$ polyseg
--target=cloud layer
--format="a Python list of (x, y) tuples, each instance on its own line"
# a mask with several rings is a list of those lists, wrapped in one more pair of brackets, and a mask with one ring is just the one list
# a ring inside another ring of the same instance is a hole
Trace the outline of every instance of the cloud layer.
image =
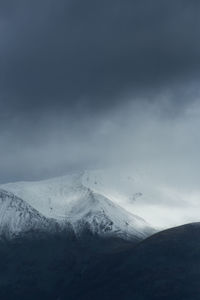
[[(7, 0), (0, 3), (0, 49), (1, 65), (0, 74), (1, 78), (0, 89), (0, 182), (27, 179), (36, 179), (63, 174), (69, 170), (102, 167), (109, 164), (122, 166), (138, 164), (152, 164), (159, 174), (167, 174), (174, 173), (173, 164), (184, 165), (190, 173), (196, 174), (197, 168), (199, 138), (198, 137), (199, 92), (198, 83), (200, 67), (199, 17), (200, 7), (199, 1), (159, 1), (106, 0), (98, 1), (65, 0), (15, 1)], [(177, 169), (177, 179), (183, 173)]]

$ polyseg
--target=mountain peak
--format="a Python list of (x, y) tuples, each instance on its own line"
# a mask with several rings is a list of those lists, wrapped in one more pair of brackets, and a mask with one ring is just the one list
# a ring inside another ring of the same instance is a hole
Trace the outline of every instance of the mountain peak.
[(70, 223), (76, 234), (80, 234), (83, 230), (88, 229), (95, 234), (99, 234), (105, 236), (113, 235), (122, 237), (126, 239), (142, 239), (154, 232), (153, 228), (149, 225), (141, 218), (128, 212), (123, 208), (106, 197), (96, 192), (83, 184), (83, 174), (79, 173), (51, 179), (35, 182), (25, 182), (11, 183), (2, 185), (2, 188), (6, 189), (25, 201), (28, 204), (48, 219), (51, 218), (55, 219), (61, 224)]

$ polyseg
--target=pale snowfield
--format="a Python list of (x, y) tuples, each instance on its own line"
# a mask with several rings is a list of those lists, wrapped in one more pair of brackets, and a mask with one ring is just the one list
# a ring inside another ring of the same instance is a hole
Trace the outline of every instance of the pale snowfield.
[[(129, 212), (142, 218), (149, 224), (158, 229), (167, 228), (187, 223), (199, 221), (200, 195), (198, 192), (182, 190), (160, 182), (156, 184), (154, 179), (149, 171), (134, 170), (134, 172), (127, 173), (115, 168), (110, 169), (85, 171), (56, 178), (34, 182), (20, 182), (0, 185), (1, 188), (11, 191), (18, 196), (25, 200), (28, 199), (29, 203), (47, 217), (55, 217), (59, 219), (78, 216), (79, 213), (84, 214), (84, 209), (80, 207), (89, 201), (81, 202), (78, 200), (88, 198), (88, 188), (93, 191), (106, 197)], [(77, 202), (76, 208), (76, 212), (74, 215), (74, 203)]]
[(82, 222), (90, 224), (90, 228), (96, 233), (101, 234), (105, 228), (105, 235), (114, 234), (112, 233), (125, 237), (139, 237), (143, 238), (155, 232), (154, 229), (141, 218), (136, 215), (129, 212), (100, 193), (96, 193), (97, 191), (90, 186), (85, 184), (86, 177), (86, 173), (76, 173), (61, 177), (35, 182), (18, 182), (1, 185), (0, 188), (11, 192), (30, 205), (45, 217), (55, 219), (62, 223), (66, 221), (69, 222), (77, 233), (81, 230)]
[[(188, 223), (200, 221), (200, 217), (199, 213), (200, 209), (200, 191), (191, 189), (182, 189), (164, 182), (156, 183), (150, 172), (142, 172), (138, 170), (129, 174), (121, 173), (116, 169), (113, 171), (107, 170), (108, 172), (101, 170), (92, 172), (92, 179), (94, 175), (95, 180), (91, 180), (90, 184), (97, 191), (103, 194), (129, 211), (143, 218), (154, 227), (162, 229), (180, 225)], [(111, 171), (112, 176), (108, 175)]]

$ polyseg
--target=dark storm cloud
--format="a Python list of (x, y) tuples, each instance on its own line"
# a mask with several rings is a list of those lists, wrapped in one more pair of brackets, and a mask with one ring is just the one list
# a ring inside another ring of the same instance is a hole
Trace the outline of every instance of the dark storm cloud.
[[(119, 152), (123, 153), (127, 160), (132, 159), (132, 153), (136, 152), (135, 162), (140, 160), (140, 148), (134, 146), (135, 142), (146, 149), (150, 148), (149, 159), (159, 153), (154, 152), (156, 142), (162, 135), (162, 130), (158, 132), (156, 126), (169, 133), (162, 119), (179, 120), (180, 111), (184, 115), (187, 105), (199, 97), (198, 81), (200, 68), (200, 5), (199, 1), (129, 0), (103, 0), (99, 1), (89, 0), (26, 0), (22, 1), (0, 0), (0, 159), (0, 182), (14, 180), (58, 175), (68, 169), (79, 169), (97, 165), (103, 161), (107, 165), (111, 160), (115, 163), (121, 160)], [(149, 134), (155, 143), (148, 144), (144, 128), (151, 128), (151, 119), (160, 118)], [(164, 151), (167, 158), (167, 144)], [(144, 153), (146, 161), (149, 153)], [(183, 136), (184, 131), (180, 130)]]
[(107, 0), (97, 1), (87, 0), (83, 1), (77, 0), (72, 1), (68, 0), (15, 1), (1, 1), (1, 98), (5, 108), (10, 105), (15, 110), (21, 111), (54, 107), (68, 110), (73, 107), (79, 110), (90, 109), (99, 111), (102, 107), (106, 109), (120, 101), (118, 95), (130, 90), (138, 92), (142, 89), (168, 83), (183, 77), (189, 77), (199, 71), (200, 55), (200, 42), (199, 35), (200, 17), (200, 5), (198, 1), (160, 1)]

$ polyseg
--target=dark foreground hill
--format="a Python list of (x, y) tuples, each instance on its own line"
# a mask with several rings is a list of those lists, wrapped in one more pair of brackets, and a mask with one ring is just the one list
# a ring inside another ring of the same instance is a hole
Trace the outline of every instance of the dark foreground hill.
[(104, 240), (87, 233), (81, 240), (64, 233), (55, 235), (37, 234), (29, 235), (9, 241), (5, 240), (0, 243), (0, 299), (6, 300), (11, 299), (30, 300), (34, 299), (65, 300), (87, 300), (91, 299), (112, 300), (155, 300), (161, 299), (180, 300), (200, 300), (200, 223), (195, 223), (160, 232), (136, 245), (117, 239), (110, 239)]
[(127, 249), (135, 243), (117, 238), (104, 239), (89, 232), (85, 232), (78, 238), (74, 235), (73, 231), (66, 230), (61, 232), (54, 233), (40, 232), (28, 232), (22, 236), (10, 239), (4, 238), (0, 239), (0, 299), (5, 300), (28, 300), (37, 299), (42, 300), (46, 299), (50, 300), (65, 299), (72, 299), (76, 293), (77, 285), (83, 286), (80, 282), (84, 282), (85, 276), (88, 270), (94, 270), (96, 265), (101, 266), (101, 261), (106, 260), (107, 256), (113, 255), (118, 252)]
[(106, 258), (107, 261), (87, 273), (83, 284), (77, 283), (79, 289), (74, 299), (97, 299), (156, 300), (200, 300), (200, 223), (194, 223), (170, 229), (156, 234), (140, 243), (136, 246), (129, 249)]

